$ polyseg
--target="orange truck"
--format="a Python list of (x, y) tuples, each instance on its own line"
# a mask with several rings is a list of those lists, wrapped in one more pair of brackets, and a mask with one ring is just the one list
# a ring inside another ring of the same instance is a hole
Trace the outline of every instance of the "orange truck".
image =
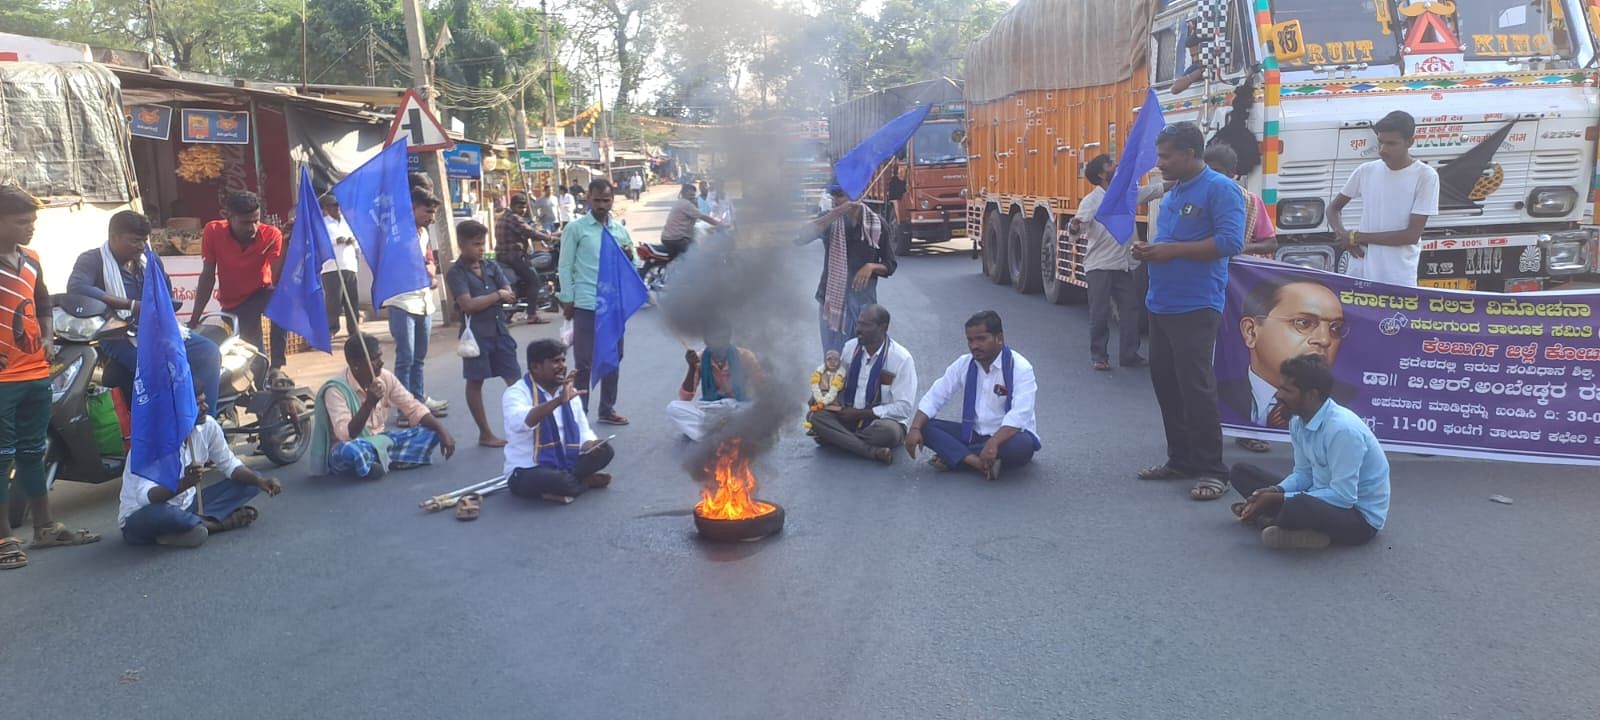
[(907, 254), (915, 241), (941, 242), (967, 233), (967, 153), (962, 144), (965, 133), (965, 114), (960, 83), (946, 78), (878, 91), (833, 108), (829, 117), (830, 153), (835, 161), (894, 118), (923, 105), (931, 105), (929, 115), (900, 152), (879, 169), (875, 180), (861, 199), (884, 219), (886, 236), (893, 239), (897, 254)]

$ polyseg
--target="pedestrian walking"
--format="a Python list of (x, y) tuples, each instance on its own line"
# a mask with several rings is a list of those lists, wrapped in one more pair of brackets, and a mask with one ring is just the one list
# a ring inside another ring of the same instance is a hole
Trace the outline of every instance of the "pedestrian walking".
[[(616, 242), (630, 258), (634, 257), (634, 243), (626, 227), (611, 216), (615, 190), (610, 181), (602, 178), (591, 182), (588, 191), (590, 212), (567, 226), (561, 237), (558, 270), (560, 285), (559, 298), (563, 304), (566, 318), (573, 321), (573, 345), (578, 388), (592, 388), (591, 374), (595, 352), (595, 311), (602, 242)], [(627, 425), (630, 420), (616, 412), (620, 370), (609, 373), (600, 379), (601, 387), (598, 422), (610, 425)], [(589, 407), (590, 394), (582, 396), (585, 410)], [(623, 343), (618, 338), (618, 360), (622, 357)]]
[(1167, 461), (1138, 472), (1140, 480), (1199, 478), (1190, 498), (1211, 501), (1227, 493), (1227, 469), (1222, 460), (1222, 438), (1212, 354), (1226, 294), (1228, 258), (1243, 251), (1246, 203), (1235, 182), (1204, 165), (1204, 136), (1197, 125), (1185, 121), (1165, 128), (1157, 138), (1158, 164), (1165, 180), (1175, 184), (1162, 201), (1154, 239), (1134, 244), (1133, 257), (1147, 263), (1151, 285), (1145, 301), (1150, 314), (1150, 359), (1152, 382), (1162, 413), (1168, 453)]

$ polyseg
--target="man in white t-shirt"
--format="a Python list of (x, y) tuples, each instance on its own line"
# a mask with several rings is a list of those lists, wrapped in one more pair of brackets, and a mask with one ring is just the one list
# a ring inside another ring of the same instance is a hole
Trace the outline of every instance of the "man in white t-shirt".
[(359, 246), (349, 225), (343, 217), (337, 199), (329, 192), (321, 197), (320, 204), (323, 215), (323, 220), (334, 248), (334, 259), (326, 261), (321, 269), (330, 337), (337, 334), (340, 316), (345, 317), (349, 333), (353, 335), (359, 332), (356, 309), (359, 305), (358, 282), (358, 268)]
[[(1411, 115), (1395, 110), (1373, 125), (1379, 144), (1379, 159), (1359, 166), (1328, 209), (1330, 224), (1342, 246), (1351, 253), (1347, 274), (1354, 277), (1403, 286), (1416, 286), (1421, 237), (1429, 217), (1438, 215), (1440, 183), (1437, 171), (1412, 157), (1409, 152), (1414, 140), (1415, 122)], [(1354, 230), (1346, 230), (1341, 214), (1347, 204), (1356, 197), (1363, 200), (1359, 226)]]

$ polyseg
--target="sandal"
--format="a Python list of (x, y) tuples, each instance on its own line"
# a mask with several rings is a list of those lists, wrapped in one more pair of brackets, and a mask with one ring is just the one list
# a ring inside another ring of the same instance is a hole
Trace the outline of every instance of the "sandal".
[(479, 518), (481, 510), (482, 495), (474, 492), (462, 495), (457, 501), (456, 506), (455, 518), (460, 521), (472, 521)]
[(602, 415), (598, 419), (599, 424), (618, 426), (625, 426), (631, 423), (625, 416), (613, 412), (608, 414)]
[(20, 539), (13, 537), (0, 538), (0, 570), (17, 569), (28, 565), (28, 559), (26, 555), (21, 549), (22, 545)]
[(71, 546), (91, 544), (100, 540), (102, 536), (84, 529), (74, 530), (68, 530), (62, 522), (56, 522), (49, 526), (34, 528), (34, 535), (31, 547), (35, 549), (62, 546)]
[(1194, 476), (1192, 474), (1182, 471), (1165, 464), (1161, 464), (1144, 469), (1137, 473), (1137, 478), (1143, 480), (1163, 480), (1186, 479)]
[(1093, 363), (1093, 369), (1097, 371), (1111, 371), (1111, 366), (1108, 360), (1095, 360)]
[(247, 505), (235, 511), (226, 518), (218, 523), (218, 532), (224, 532), (249, 527), (260, 515), (254, 507)]
[(1206, 501), (1218, 499), (1228, 493), (1229, 489), (1228, 485), (1221, 480), (1211, 477), (1201, 477), (1190, 493), (1191, 499), (1198, 501)]
[(1270, 444), (1262, 440), (1251, 438), (1245, 438), (1241, 437), (1236, 439), (1236, 444), (1240, 447), (1248, 451), (1258, 453), (1265, 453), (1270, 452)]

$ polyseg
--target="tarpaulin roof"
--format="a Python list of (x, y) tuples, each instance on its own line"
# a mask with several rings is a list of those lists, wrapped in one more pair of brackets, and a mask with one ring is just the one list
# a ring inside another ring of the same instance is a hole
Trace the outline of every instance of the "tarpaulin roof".
[(0, 182), (16, 182), (38, 197), (78, 196), (91, 203), (121, 203), (130, 199), (132, 182), (128, 151), (129, 135), (126, 118), (120, 104), (117, 78), (102, 66), (90, 63), (0, 63)]
[(1127, 79), (1147, 64), (1151, 25), (1160, 0), (1022, 0), (999, 19), (993, 28), (969, 47), (965, 56), (967, 100), (986, 103), (1021, 91), (1067, 89), (1111, 84)]

